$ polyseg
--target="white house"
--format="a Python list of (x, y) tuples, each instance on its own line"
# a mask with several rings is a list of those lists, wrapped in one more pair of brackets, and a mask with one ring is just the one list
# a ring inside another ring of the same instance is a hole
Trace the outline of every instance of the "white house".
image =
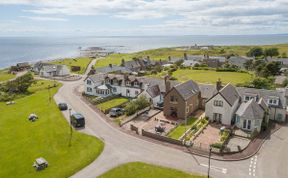
[(134, 98), (138, 96), (143, 90), (143, 85), (144, 85), (142, 77), (137, 77), (129, 75), (104, 74), (96, 74), (94, 75), (88, 76), (85, 80), (85, 93), (89, 95), (91, 95), (105, 97), (112, 95), (121, 95), (121, 96)]
[(206, 101), (205, 109), (205, 113), (207, 117), (208, 117), (210, 121), (215, 121), (220, 123), (224, 125), (229, 125), (229, 127), (232, 123), (233, 118), (237, 108), (238, 108), (240, 100), (240, 97), (236, 89), (233, 85), (229, 84), (228, 84), (222, 88), (220, 88), (221, 84), (220, 80), (219, 82), (218, 80), (216, 89), (217, 88), (218, 92), (211, 97), (211, 98)]
[(49, 77), (62, 76), (66, 76), (70, 74), (70, 70), (66, 67), (68, 66), (62, 65), (56, 65), (50, 64), (52, 65), (43, 65), (39, 71), (39, 75), (42, 77)]
[(147, 84), (144, 90), (140, 95), (140, 96), (144, 96), (145, 97), (155, 106), (157, 106), (160, 102), (161, 104), (161, 100), (163, 103), (163, 96), (159, 87), (159, 85), (156, 85), (150, 86)]

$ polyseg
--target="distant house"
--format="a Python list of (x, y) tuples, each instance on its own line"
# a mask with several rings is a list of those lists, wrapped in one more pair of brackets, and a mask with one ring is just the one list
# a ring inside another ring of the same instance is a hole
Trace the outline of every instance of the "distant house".
[(96, 73), (117, 73), (119, 74), (124, 73), (129, 73), (133, 72), (129, 69), (125, 67), (113, 65), (111, 64), (108, 65), (110, 66), (98, 68), (95, 69)]
[(166, 91), (167, 91), (164, 98), (164, 115), (169, 116), (176, 117), (180, 119), (184, 119), (191, 115), (194, 112), (199, 109), (199, 105), (201, 102), (200, 90), (198, 84), (191, 80), (187, 81), (187, 82), (176, 85), (173, 87), (171, 87), (171, 83), (166, 78)]
[(275, 58), (267, 57), (266, 60), (267, 61), (269, 62), (276, 61), (281, 63), (282, 67), (286, 67), (287, 69), (288, 65), (288, 58)]
[(226, 58), (225, 57), (217, 56), (207, 56), (203, 59), (203, 63), (207, 65), (209, 67), (213, 68), (217, 68), (222, 67), (222, 65), (226, 62)]
[(40, 71), (43, 66), (53, 65), (54, 64), (39, 62), (38, 62), (34, 64), (32, 68), (33, 72), (36, 72), (34, 73), (39, 74)]
[(254, 58), (250, 58), (239, 56), (232, 56), (228, 58), (227, 61), (228, 63), (238, 66), (240, 68), (244, 68), (245, 61), (246, 63), (249, 59), (250, 60)]
[(194, 67), (196, 63), (197, 64), (200, 64), (200, 62), (192, 60), (184, 60), (182, 64), (184, 67)]
[(149, 59), (151, 58), (140, 59), (136, 58), (130, 61), (126, 61), (123, 59), (122, 58), (121, 66), (124, 67), (129, 70), (133, 72), (140, 72), (138, 71), (149, 69), (147, 68), (152, 67), (158, 64), (156, 63), (158, 62), (156, 62), (152, 60)]
[(25, 62), (21, 63), (17, 63), (16, 66), (11, 66), (10, 68), (10, 72), (16, 72), (25, 70), (29, 70), (31, 67), (29, 63), (28, 62)]
[(70, 72), (68, 68), (66, 67), (68, 66), (62, 65), (46, 65), (42, 66), (39, 72), (39, 75), (42, 77), (51, 77), (62, 76), (66, 76), (70, 74)]

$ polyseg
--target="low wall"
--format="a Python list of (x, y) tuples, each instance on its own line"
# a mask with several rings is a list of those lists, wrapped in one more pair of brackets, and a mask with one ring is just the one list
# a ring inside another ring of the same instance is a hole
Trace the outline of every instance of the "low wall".
[(137, 127), (132, 124), (131, 123), (130, 128), (131, 130), (136, 132), (136, 134), (139, 134), (138, 129), (138, 127)]
[(120, 127), (121, 127), (125, 124), (131, 121), (140, 115), (147, 111), (151, 109), (151, 107), (149, 106), (143, 109), (128, 117), (126, 119), (120, 123)]
[(149, 132), (148, 132), (143, 129), (142, 130), (142, 135), (148, 137), (158, 140), (163, 141), (174, 144), (179, 145), (183, 145), (182, 141), (173, 139), (168, 137), (163, 136)]

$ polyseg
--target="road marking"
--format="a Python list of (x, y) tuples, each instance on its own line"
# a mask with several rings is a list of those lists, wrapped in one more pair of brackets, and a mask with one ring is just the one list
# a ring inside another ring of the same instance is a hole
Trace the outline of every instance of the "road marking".
[[(227, 169), (225, 168), (218, 167), (214, 166), (210, 166), (210, 168), (216, 171), (221, 172), (224, 174), (227, 174)], [(201, 166), (208, 167), (208, 165), (204, 164), (200, 164)]]
[[(249, 176), (252, 176), (252, 174), (254, 178), (256, 176), (256, 172), (257, 160), (257, 155), (255, 156), (250, 159), (249, 172)], [(253, 170), (251, 169), (253, 166)]]

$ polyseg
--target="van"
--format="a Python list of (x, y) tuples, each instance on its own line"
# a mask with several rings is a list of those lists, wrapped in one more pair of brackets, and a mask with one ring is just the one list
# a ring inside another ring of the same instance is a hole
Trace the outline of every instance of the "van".
[(71, 115), (70, 118), (70, 122), (73, 127), (77, 128), (81, 127), (85, 127), (85, 119), (83, 115), (79, 113), (75, 113)]

